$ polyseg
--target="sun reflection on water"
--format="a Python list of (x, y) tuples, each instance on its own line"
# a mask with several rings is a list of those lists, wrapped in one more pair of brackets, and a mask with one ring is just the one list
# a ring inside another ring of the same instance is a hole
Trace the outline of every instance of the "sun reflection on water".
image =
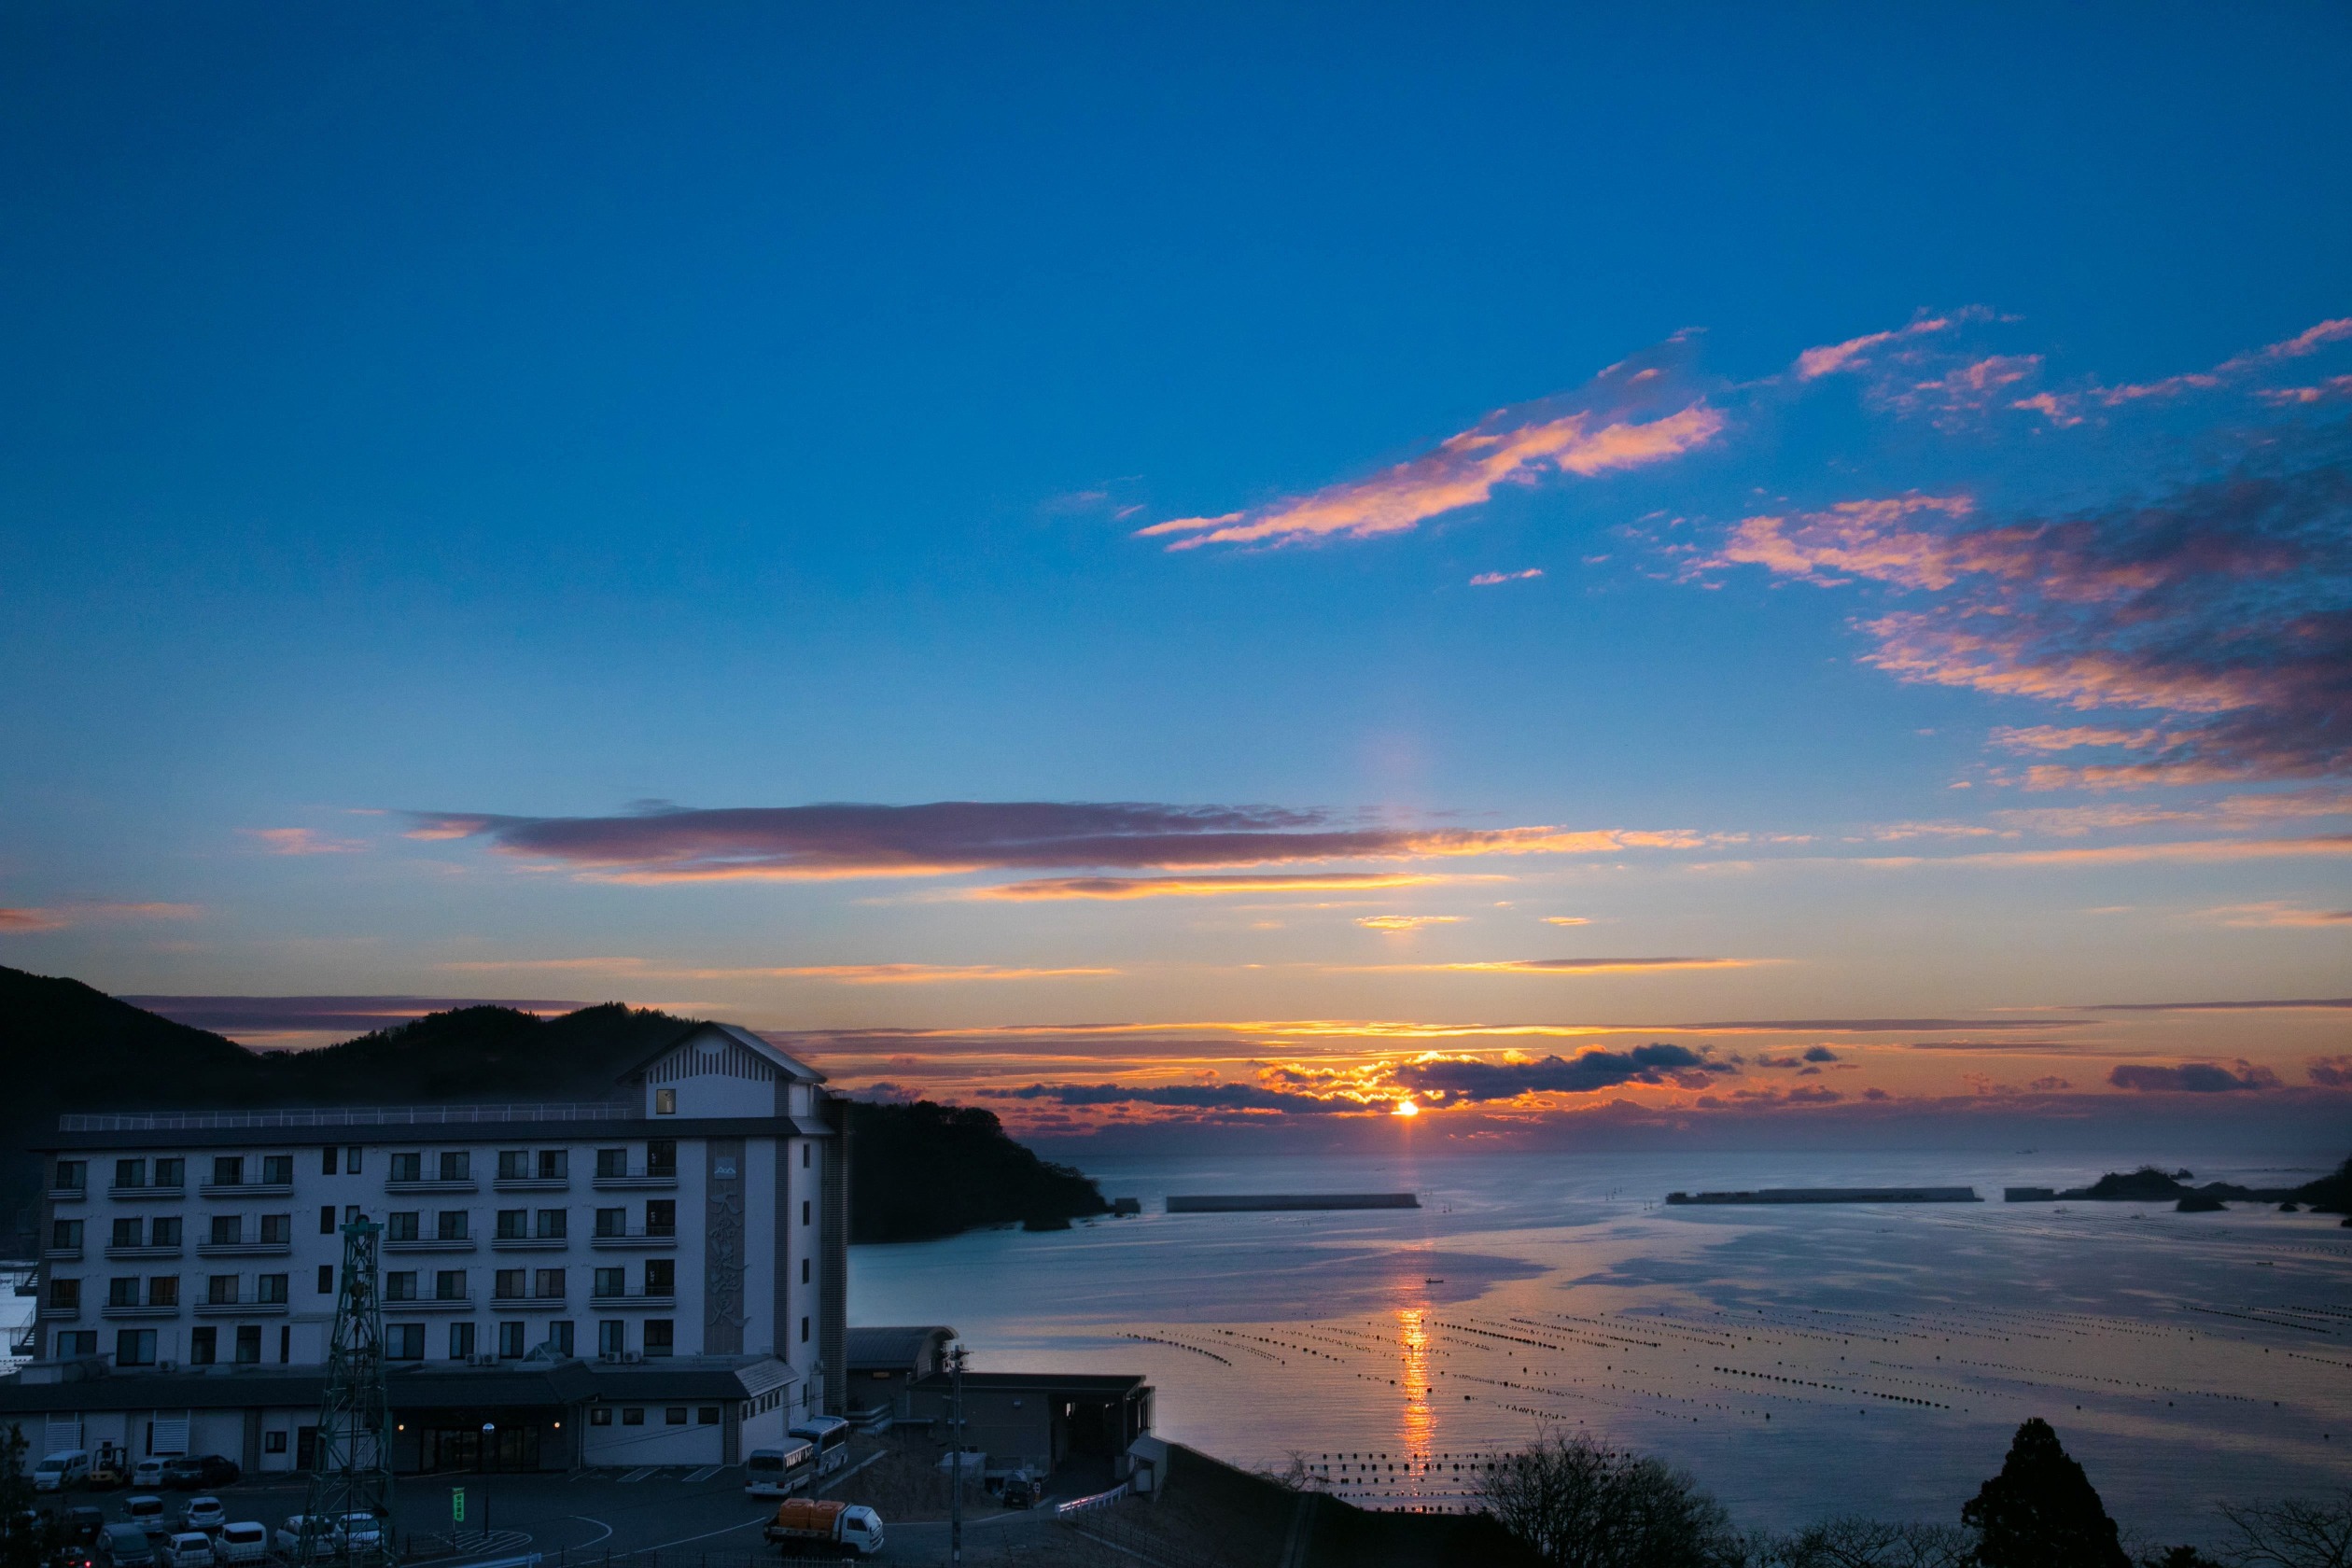
[(1430, 1340), (1424, 1327), (1424, 1309), (1407, 1307), (1397, 1310), (1398, 1337), (1402, 1372), (1400, 1383), (1404, 1396), (1399, 1436), (1407, 1454), (1428, 1452), (1435, 1425), (1429, 1401)]

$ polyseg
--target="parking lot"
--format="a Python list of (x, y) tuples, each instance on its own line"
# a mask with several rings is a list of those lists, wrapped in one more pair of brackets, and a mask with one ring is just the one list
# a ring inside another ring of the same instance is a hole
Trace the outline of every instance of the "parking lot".
[[(660, 1466), (532, 1475), (445, 1474), (398, 1477), (394, 1496), (396, 1536), (403, 1562), (459, 1564), (537, 1552), (551, 1565), (564, 1564), (637, 1568), (737, 1568), (747, 1561), (772, 1564), (778, 1554), (762, 1539), (761, 1527), (775, 1514), (776, 1502), (747, 1496), (740, 1466)], [(1052, 1508), (1009, 1513), (986, 1505), (973, 1508), (966, 1533), (967, 1562), (1015, 1561), (1041, 1565), (1094, 1561), (1094, 1553), (1053, 1528)], [(220, 1498), (230, 1520), (258, 1520), (273, 1530), (304, 1509), (306, 1484), (301, 1477), (262, 1477), (200, 1491), (163, 1491), (166, 1519), (175, 1524), (189, 1498), (207, 1494)], [(947, 1526), (937, 1520), (912, 1522), (885, 1514), (889, 1563), (946, 1562)], [(97, 1492), (78, 1489), (41, 1495), (44, 1507), (94, 1506), (121, 1520), (129, 1490)], [(825, 1495), (861, 1502), (858, 1475), (826, 1488)], [(453, 1491), (463, 1488), (466, 1519), (453, 1520)], [(643, 1554), (660, 1553), (658, 1566)]]

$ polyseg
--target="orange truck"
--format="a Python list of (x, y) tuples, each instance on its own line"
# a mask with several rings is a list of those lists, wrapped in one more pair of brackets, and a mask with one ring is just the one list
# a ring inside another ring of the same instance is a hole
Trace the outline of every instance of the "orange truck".
[(867, 1556), (882, 1551), (884, 1541), (883, 1522), (874, 1509), (839, 1501), (791, 1498), (783, 1501), (763, 1532), (766, 1540), (783, 1551), (844, 1556)]

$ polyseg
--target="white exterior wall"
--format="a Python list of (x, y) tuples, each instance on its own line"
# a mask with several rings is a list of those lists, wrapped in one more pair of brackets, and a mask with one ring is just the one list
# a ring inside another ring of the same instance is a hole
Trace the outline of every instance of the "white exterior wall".
[[(659, 1403), (637, 1407), (615, 1406), (611, 1426), (588, 1426), (584, 1458), (589, 1465), (716, 1464), (721, 1463), (724, 1424), (693, 1425), (695, 1405), (686, 1404), (689, 1424), (678, 1427), (665, 1424), (665, 1405)], [(623, 1425), (622, 1410), (632, 1407), (645, 1410), (645, 1425)]]
[(777, 1343), (777, 1273), (775, 1227), (769, 1216), (774, 1212), (761, 1196), (777, 1193), (780, 1149), (788, 1141), (772, 1138), (747, 1141), (743, 1175), (747, 1211), (744, 1239), (744, 1351), (769, 1354), (795, 1365), (787, 1347)]

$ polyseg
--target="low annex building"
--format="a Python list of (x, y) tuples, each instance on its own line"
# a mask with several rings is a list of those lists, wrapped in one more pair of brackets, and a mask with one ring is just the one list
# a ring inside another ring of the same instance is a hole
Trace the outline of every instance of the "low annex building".
[(578, 1464), (732, 1463), (812, 1413), (840, 1413), (846, 1392), (847, 1106), (818, 1072), (745, 1029), (704, 1023), (623, 1075), (603, 1101), (66, 1115), (43, 1155), (49, 1169), (30, 1362), (0, 1384), (0, 1411), (55, 1449), (113, 1442), (134, 1456), (218, 1451), (260, 1473), (307, 1465), (335, 1300), (343, 1223), (363, 1217), (382, 1224), (382, 1305), (399, 1469), (567, 1469)]

